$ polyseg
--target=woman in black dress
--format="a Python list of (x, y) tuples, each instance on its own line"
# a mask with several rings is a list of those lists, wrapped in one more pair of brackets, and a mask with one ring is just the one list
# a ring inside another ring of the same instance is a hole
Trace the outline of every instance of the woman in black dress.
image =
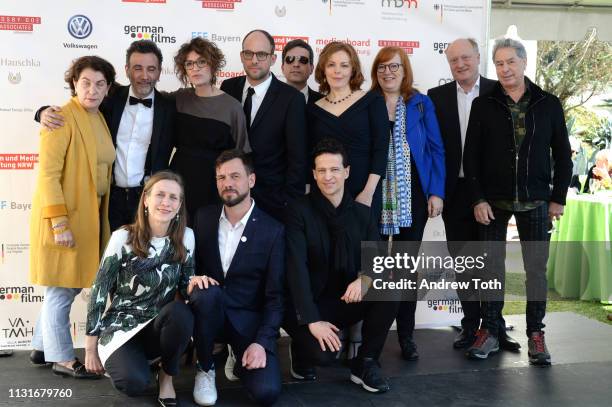
[(380, 180), (385, 173), (389, 135), (386, 106), (383, 97), (375, 92), (365, 92), (359, 89), (364, 81), (359, 60), (355, 49), (350, 45), (338, 42), (333, 42), (326, 45), (322, 51), (315, 72), (315, 78), (320, 86), (320, 91), (326, 96), (313, 104), (308, 105), (309, 127), (311, 146), (315, 145), (324, 138), (335, 138), (344, 144), (349, 157), (350, 175), (347, 181), (347, 189), (356, 201), (371, 207), (371, 214), (376, 221), (380, 215), (382, 203), (381, 199)]
[(193, 215), (198, 208), (218, 201), (218, 196), (215, 179), (215, 160), (222, 151), (235, 148), (245, 151), (250, 151), (247, 134), (245, 118), (242, 107), (234, 98), (215, 87), (217, 71), (225, 65), (225, 58), (222, 52), (214, 43), (198, 37), (182, 45), (174, 59), (176, 75), (186, 87), (170, 94), (175, 97), (177, 112), (175, 135), (175, 144), (176, 150), (169, 167), (180, 174), (185, 182), (185, 193), (189, 225)]

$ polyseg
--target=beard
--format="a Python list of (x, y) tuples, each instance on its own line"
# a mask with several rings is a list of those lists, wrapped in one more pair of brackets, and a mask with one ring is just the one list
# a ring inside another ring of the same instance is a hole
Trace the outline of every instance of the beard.
[(221, 199), (226, 206), (231, 207), (235, 206), (239, 204), (245, 200), (249, 194), (249, 191), (246, 192), (242, 194), (238, 194), (236, 190), (228, 190), (234, 192), (238, 195), (232, 198), (230, 197), (226, 197), (225, 194), (222, 194)]

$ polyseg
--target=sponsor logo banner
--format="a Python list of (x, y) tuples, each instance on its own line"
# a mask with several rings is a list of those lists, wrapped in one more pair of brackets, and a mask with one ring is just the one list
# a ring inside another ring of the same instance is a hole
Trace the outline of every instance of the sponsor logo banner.
[(234, 4), (243, 2), (240, 0), (204, 0), (200, 3), (202, 3), (202, 8), (214, 9), (221, 10), (232, 10), (235, 8)]
[(297, 39), (301, 39), (306, 42), (310, 41), (309, 40), (309, 37), (303, 36), (288, 36), (282, 35), (280, 36), (273, 36), (275, 45), (275, 51), (277, 51), (282, 52), (282, 51), (287, 43), (293, 40)]
[(34, 28), (34, 25), (38, 25), (41, 24), (41, 17), (35, 16), (16, 16), (0, 15), (0, 30), (20, 32), (33, 32)]
[(38, 154), (28, 153), (13, 153), (11, 154), (0, 154), (0, 170), (6, 169), (17, 170), (29, 170), (34, 169), (34, 165), (38, 162)]
[(420, 41), (395, 40), (378, 40), (378, 46), (382, 48), (383, 47), (392, 46), (401, 48), (405, 50), (408, 55), (412, 55), (415, 48), (420, 48)]
[(143, 39), (152, 41), (159, 44), (168, 43), (176, 43), (176, 37), (174, 36), (166, 35), (165, 30), (163, 26), (156, 26), (134, 25), (125, 25), (123, 29), (124, 30), (124, 34), (130, 36), (132, 39), (137, 40)]

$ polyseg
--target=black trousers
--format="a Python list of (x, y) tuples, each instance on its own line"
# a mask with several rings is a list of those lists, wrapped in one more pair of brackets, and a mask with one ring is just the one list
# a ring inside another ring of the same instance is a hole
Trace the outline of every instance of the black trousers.
[(111, 231), (114, 231), (124, 225), (129, 224), (134, 222), (135, 216), (142, 191), (142, 187), (124, 188), (115, 186), (111, 186), (109, 201), (109, 220)]
[(281, 390), (281, 383), (280, 366), (276, 353), (266, 349), (266, 367), (250, 370), (242, 368), (241, 361), (246, 348), (254, 342), (256, 338), (249, 338), (242, 335), (237, 331), (227, 317), (223, 296), (223, 289), (218, 286), (209, 286), (208, 290), (195, 288), (190, 297), (190, 302), (195, 318), (194, 340), (199, 364), (203, 370), (208, 371), (213, 365), (213, 348), (215, 342), (221, 342), (228, 343), (232, 348), (236, 357), (236, 373), (252, 398), (260, 405), (272, 405), (277, 400)]
[(188, 305), (179, 301), (172, 301), (164, 306), (157, 317), (127, 342), (110, 355), (105, 364), (105, 370), (110, 375), (113, 386), (119, 391), (130, 396), (136, 396), (142, 394), (149, 385), (150, 377), (149, 361), (161, 356), (162, 368), (169, 376), (176, 376), (179, 371), (179, 362), (193, 333), (193, 315)]
[[(526, 309), (527, 337), (533, 332), (542, 330), (545, 326), (543, 322), (546, 306), (547, 283), (546, 270), (548, 258), (548, 242), (550, 238), (548, 231), (548, 203), (528, 211), (514, 212), (492, 207), (495, 219), (488, 225), (479, 225), (479, 233), (480, 239), (486, 242), (492, 242), (488, 248), (487, 269), (505, 285), (505, 262), (506, 254), (505, 245), (498, 242), (506, 242), (507, 227), (509, 220), (513, 214), (517, 223), (526, 278), (527, 300)], [(504, 301), (483, 301), (483, 314), (482, 327), (487, 329), (494, 335), (502, 334), (497, 317), (502, 312)], [(492, 297), (497, 296), (493, 292)]]
[[(321, 299), (317, 305), (322, 320), (332, 323), (340, 329), (351, 326), (357, 322), (363, 320), (362, 333), (362, 344), (358, 351), (357, 358), (369, 358), (378, 359), (382, 351), (390, 328), (397, 312), (398, 302), (367, 301), (347, 304), (341, 300), (335, 299)], [(322, 351), (318, 342), (310, 332), (307, 325), (298, 325), (295, 309), (291, 308), (286, 311), (283, 327), (292, 338), (292, 348), (300, 365), (305, 366), (326, 365), (332, 362), (336, 357), (336, 352), (330, 351)], [(338, 298), (343, 294), (339, 293)]]

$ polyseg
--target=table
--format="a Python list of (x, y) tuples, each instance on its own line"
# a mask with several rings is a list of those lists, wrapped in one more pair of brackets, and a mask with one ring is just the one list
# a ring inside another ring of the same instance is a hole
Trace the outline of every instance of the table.
[(563, 216), (556, 224), (551, 237), (547, 276), (549, 288), (553, 289), (563, 297), (568, 298), (577, 298), (581, 300), (599, 300), (603, 303), (612, 303), (612, 255), (611, 246), (612, 226), (611, 222), (612, 214), (612, 195), (608, 192), (600, 192), (595, 195), (584, 194), (580, 195), (568, 196)]

